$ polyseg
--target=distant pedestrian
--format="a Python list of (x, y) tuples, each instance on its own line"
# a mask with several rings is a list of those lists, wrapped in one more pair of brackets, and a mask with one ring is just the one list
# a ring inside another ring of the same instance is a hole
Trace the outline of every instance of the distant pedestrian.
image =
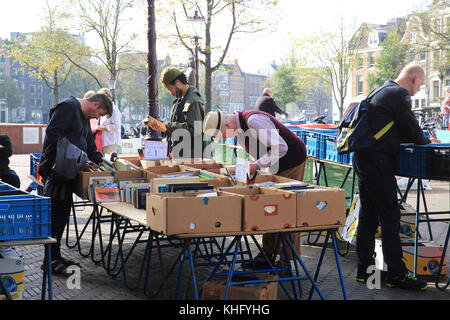
[(10, 160), (9, 159), (12, 155), (12, 145), (11, 140), (9, 136), (4, 134), (0, 134), (0, 179), (4, 182), (16, 188), (20, 188), (20, 180), (16, 172), (9, 167)]
[(441, 115), (443, 120), (442, 127), (445, 130), (449, 129), (448, 128), (450, 112), (450, 86), (446, 86), (445, 91), (444, 93), (446, 97), (441, 107)]
[[(102, 147), (101, 151), (103, 155), (110, 154), (114, 152), (118, 152), (119, 148), (121, 144), (121, 131), (122, 115), (116, 104), (113, 103), (113, 113), (110, 118), (102, 117), (99, 120), (100, 124), (96, 128), (97, 130), (102, 132), (102, 136), (101, 141)], [(109, 89), (103, 88), (98, 91), (98, 93), (105, 94), (112, 102), (112, 95)]]
[(275, 102), (272, 96), (273, 96), (272, 92), (270, 88), (264, 88), (262, 92), (262, 94), (257, 100), (255, 106), (256, 106), (256, 110), (262, 111), (267, 113), (274, 117), (276, 113), (280, 114), (284, 114), (287, 118), (288, 117), (288, 113), (279, 108)]

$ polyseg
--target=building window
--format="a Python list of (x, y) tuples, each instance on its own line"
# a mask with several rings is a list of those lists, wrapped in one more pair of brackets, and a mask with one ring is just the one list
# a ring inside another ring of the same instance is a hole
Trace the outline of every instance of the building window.
[(422, 108), (426, 106), (426, 99), (424, 98), (425, 99), (421, 99), (421, 106)]
[(361, 53), (359, 56), (358, 54), (357, 61), (357, 69), (359, 70), (363, 69), (363, 56)]
[(425, 61), (426, 59), (426, 54), (425, 52), (421, 52), (420, 54), (419, 52), (419, 61)]
[(411, 43), (416, 43), (416, 34), (414, 32), (410, 32), (409, 37), (410, 44)]
[(34, 85), (30, 85), (30, 93), (34, 94), (36, 91), (36, 86)]
[(415, 53), (413, 48), (411, 48), (408, 53), (409, 61), (411, 62), (415, 60)]
[(439, 66), (439, 51), (434, 51), (433, 54), (433, 68), (434, 70), (438, 70)]
[(370, 52), (369, 55), (369, 68), (373, 68), (375, 65), (375, 52)]
[(357, 95), (362, 95), (363, 93), (363, 76), (361, 75), (357, 77)]
[(5, 79), (6, 73), (6, 69), (2, 67), (0, 67), (0, 79)]
[(433, 84), (433, 100), (436, 101), (439, 96), (439, 81), (437, 80), (432, 82)]
[(1, 64), (5, 64), (6, 63), (6, 59), (5, 56), (1, 55), (0, 56), (0, 62)]

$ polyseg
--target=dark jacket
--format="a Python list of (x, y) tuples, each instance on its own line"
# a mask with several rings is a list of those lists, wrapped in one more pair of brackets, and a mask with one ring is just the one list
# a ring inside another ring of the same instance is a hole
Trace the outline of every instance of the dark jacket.
[(265, 112), (269, 114), (274, 117), (275, 117), (275, 113), (288, 115), (287, 114), (287, 113), (278, 107), (273, 98), (266, 94), (264, 94), (258, 98), (255, 104), (255, 109), (261, 111)]
[(0, 170), (8, 168), (10, 163), (9, 158), (12, 154), (12, 144), (9, 136), (7, 135), (0, 134), (0, 143), (3, 147), (0, 148)]
[[(179, 114), (177, 115), (178, 99), (174, 100), (172, 111), (171, 120), (167, 125), (167, 130), (164, 136), (167, 138), (169, 151), (170, 153), (177, 145), (184, 140), (173, 137), (174, 131), (178, 129), (185, 129), (190, 133), (191, 139), (191, 154), (189, 155), (181, 153), (179, 157), (186, 157), (191, 158), (198, 157), (202, 157), (204, 151), (209, 142), (205, 141), (204, 142), (202, 126), (205, 115), (204, 108), (204, 103), (200, 94), (195, 87), (191, 86), (185, 98), (184, 106)], [(197, 146), (201, 146), (201, 154), (195, 154), (193, 149)], [(194, 130), (195, 124), (198, 127)], [(176, 153), (174, 157), (178, 156)]]
[(89, 159), (96, 163), (102, 162), (102, 154), (98, 152), (93, 138), (89, 120), (85, 118), (81, 110), (81, 106), (78, 100), (73, 97), (69, 97), (56, 104), (50, 111), (49, 116), (49, 120), (43, 145), (39, 169), (39, 174), (44, 180), (48, 177), (55, 162), (58, 138), (63, 136), (67, 137), (69, 141), (83, 151), (87, 153)]
[(392, 155), (396, 155), (399, 151), (401, 143), (429, 144), (430, 140), (425, 135), (411, 109), (411, 97), (409, 91), (392, 81), (389, 81), (385, 84), (395, 84), (383, 89), (370, 100), (369, 119), (369, 123), (372, 133), (377, 132), (394, 119), (394, 126), (376, 143), (376, 150)]

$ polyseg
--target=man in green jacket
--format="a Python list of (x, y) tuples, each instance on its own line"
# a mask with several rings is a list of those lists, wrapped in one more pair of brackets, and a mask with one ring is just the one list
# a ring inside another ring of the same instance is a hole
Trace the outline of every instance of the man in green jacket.
[(162, 72), (161, 79), (162, 84), (175, 98), (173, 105), (171, 119), (169, 123), (162, 125), (149, 116), (149, 124), (152, 129), (156, 131), (162, 131), (168, 142), (169, 153), (169, 157), (174, 158), (202, 158), (204, 150), (208, 142), (204, 140), (202, 127), (205, 114), (204, 111), (204, 102), (199, 92), (195, 87), (188, 84), (185, 74), (177, 68), (173, 67), (168, 67)]

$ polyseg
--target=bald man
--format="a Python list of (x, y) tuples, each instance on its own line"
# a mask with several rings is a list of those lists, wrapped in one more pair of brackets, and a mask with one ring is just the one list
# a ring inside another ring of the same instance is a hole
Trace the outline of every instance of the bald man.
[(357, 281), (364, 283), (371, 274), (366, 271), (375, 264), (374, 258), (375, 234), (380, 223), (382, 230), (382, 240), (383, 258), (388, 267), (386, 286), (417, 290), (426, 290), (426, 282), (416, 279), (409, 274), (402, 259), (402, 250), (399, 236), (400, 226), (400, 210), (397, 199), (395, 172), (396, 157), (399, 151), (401, 143), (429, 144), (430, 140), (425, 136), (411, 109), (411, 97), (417, 93), (425, 81), (425, 74), (422, 68), (416, 64), (410, 64), (403, 69), (395, 81), (389, 81), (384, 84), (381, 90), (370, 98), (369, 126), (373, 132), (377, 132), (393, 120), (393, 125), (373, 147), (355, 153), (353, 160), (353, 167), (359, 179), (359, 184), (361, 207), (359, 214), (356, 249), (358, 258)]
[(272, 92), (270, 88), (264, 88), (262, 92), (262, 95), (256, 100), (255, 107), (256, 110), (262, 111), (267, 113), (274, 117), (276, 113), (280, 114), (284, 114), (287, 118), (288, 117), (288, 113), (279, 108), (272, 97)]

